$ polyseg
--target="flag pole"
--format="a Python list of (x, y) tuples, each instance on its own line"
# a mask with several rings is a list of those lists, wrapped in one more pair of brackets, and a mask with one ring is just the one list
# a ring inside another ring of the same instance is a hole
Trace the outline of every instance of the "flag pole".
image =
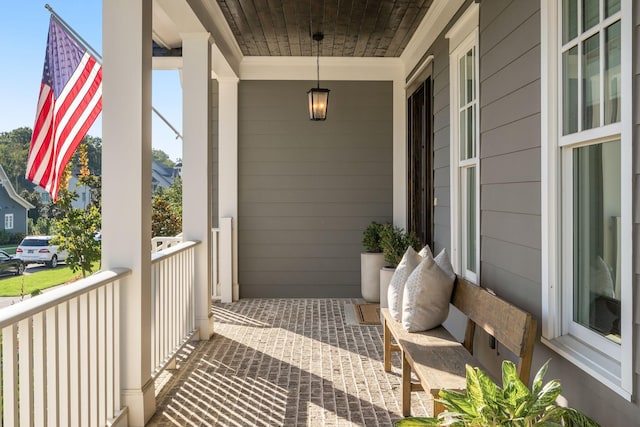
[[(69, 32), (70, 36), (74, 38), (76, 42), (86, 49), (101, 65), (102, 63), (102, 56), (87, 42), (62, 18), (57, 14), (49, 4), (45, 4), (44, 6), (61, 25)], [(152, 106), (152, 110), (175, 134), (177, 139), (183, 139), (182, 135), (178, 131), (156, 108)]]

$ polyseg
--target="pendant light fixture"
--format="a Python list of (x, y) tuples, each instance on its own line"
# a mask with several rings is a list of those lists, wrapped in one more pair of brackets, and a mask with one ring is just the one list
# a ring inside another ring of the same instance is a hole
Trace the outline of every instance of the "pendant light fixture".
[(329, 95), (330, 90), (325, 88), (320, 88), (319, 79), (319, 64), (320, 42), (324, 37), (323, 33), (313, 33), (313, 40), (318, 42), (317, 55), (317, 88), (312, 88), (307, 92), (309, 101), (309, 110), (310, 120), (317, 121), (322, 121), (326, 120)]

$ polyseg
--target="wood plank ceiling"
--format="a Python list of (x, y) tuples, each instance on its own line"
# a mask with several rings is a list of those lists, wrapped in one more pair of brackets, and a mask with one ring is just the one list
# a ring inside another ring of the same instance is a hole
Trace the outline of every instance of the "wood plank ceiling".
[(364, 57), (399, 57), (431, 5), (432, 0), (217, 0), (220, 7), (242, 51), (244, 56), (316, 56), (317, 45), (310, 36), (315, 32), (323, 32), (325, 37), (321, 44), (321, 56)]

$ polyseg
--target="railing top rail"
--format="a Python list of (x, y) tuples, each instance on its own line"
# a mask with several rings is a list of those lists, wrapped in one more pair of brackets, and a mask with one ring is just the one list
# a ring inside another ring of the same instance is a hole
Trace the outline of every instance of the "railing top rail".
[(175, 245), (170, 247), (170, 248), (157, 252), (151, 254), (151, 259), (152, 265), (157, 263), (161, 261), (166, 258), (170, 257), (184, 251), (201, 243), (200, 241), (186, 241)]
[(157, 236), (150, 239), (153, 241), (151, 242), (164, 241), (179, 242), (183, 240), (183, 238), (182, 237), (172, 236), (171, 237), (167, 236)]
[(7, 307), (0, 311), (0, 329), (11, 325), (69, 300), (127, 276), (131, 273), (131, 269), (121, 268), (116, 268), (112, 270), (102, 271), (73, 283), (54, 289), (38, 296)]

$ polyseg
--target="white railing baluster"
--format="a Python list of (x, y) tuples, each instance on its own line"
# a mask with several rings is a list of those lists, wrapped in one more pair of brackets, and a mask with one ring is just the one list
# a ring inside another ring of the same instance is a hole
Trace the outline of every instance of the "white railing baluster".
[(59, 335), (57, 306), (49, 309), (45, 312), (46, 330), (46, 354), (45, 358), (46, 374), (46, 411), (47, 426), (58, 426), (59, 394), (58, 364), (59, 350)]
[[(31, 318), (20, 321), (18, 326), (19, 330), (19, 378), (32, 378), (33, 372), (32, 368), (33, 346), (33, 335), (32, 331)], [(28, 381), (24, 383), (19, 383), (20, 395), (19, 399), (20, 405), (20, 426), (31, 426), (33, 421), (33, 382)]]
[(105, 286), (105, 296), (106, 300), (105, 305), (105, 314), (106, 318), (105, 322), (106, 336), (106, 346), (105, 353), (106, 357), (105, 361), (106, 379), (106, 419), (110, 419), (114, 417), (115, 413), (114, 394), (114, 357), (117, 357), (114, 344), (114, 315), (113, 311), (114, 307), (114, 283), (110, 283)]
[(113, 395), (114, 403), (114, 412), (119, 411), (121, 407), (120, 384), (120, 356), (115, 346), (120, 344), (120, 339), (120, 280), (118, 280), (115, 284), (113, 291), (114, 296), (113, 301), (113, 316), (114, 322), (113, 331), (114, 335), (112, 343), (114, 344), (114, 350), (113, 354), (114, 364), (114, 391)]
[(90, 343), (89, 336), (89, 320), (88, 309), (89, 311), (88, 295), (84, 294), (79, 297), (79, 326), (80, 330), (79, 347), (80, 361), (79, 365), (80, 369), (80, 424), (84, 426), (90, 425), (90, 408), (89, 403), (91, 399), (89, 380), (89, 372), (90, 356), (89, 347)]
[(41, 378), (43, 381), (34, 382), (33, 391), (34, 416), (33, 419), (35, 425), (40, 426), (46, 425), (46, 382), (45, 355), (46, 335), (43, 312), (39, 312), (33, 316), (33, 372), (34, 378)]
[(58, 306), (58, 368), (57, 368), (59, 388), (58, 400), (59, 412), (59, 426), (68, 426), (71, 424), (70, 417), (70, 376), (69, 355), (70, 351), (69, 311), (67, 302), (64, 302)]
[(3, 418), (5, 425), (10, 426), (17, 425), (19, 413), (18, 402), (18, 328), (15, 323), (2, 329), (2, 359), (3, 363), (2, 367), (3, 381)]
[(70, 367), (70, 373), (69, 377), (70, 381), (70, 426), (80, 426), (80, 421), (81, 390), (80, 388), (80, 370), (79, 372), (80, 360), (79, 356), (80, 348), (80, 316), (79, 298), (74, 298), (69, 301), (69, 319), (70, 355), (69, 359)]
[(105, 360), (106, 354), (106, 328), (105, 311), (106, 307), (105, 294), (105, 289), (103, 287), (97, 289), (97, 311), (98, 315), (97, 324), (97, 336), (98, 340), (97, 353), (97, 365), (98, 373), (97, 377), (98, 381), (98, 421), (100, 422), (107, 419), (106, 414), (106, 364)]

